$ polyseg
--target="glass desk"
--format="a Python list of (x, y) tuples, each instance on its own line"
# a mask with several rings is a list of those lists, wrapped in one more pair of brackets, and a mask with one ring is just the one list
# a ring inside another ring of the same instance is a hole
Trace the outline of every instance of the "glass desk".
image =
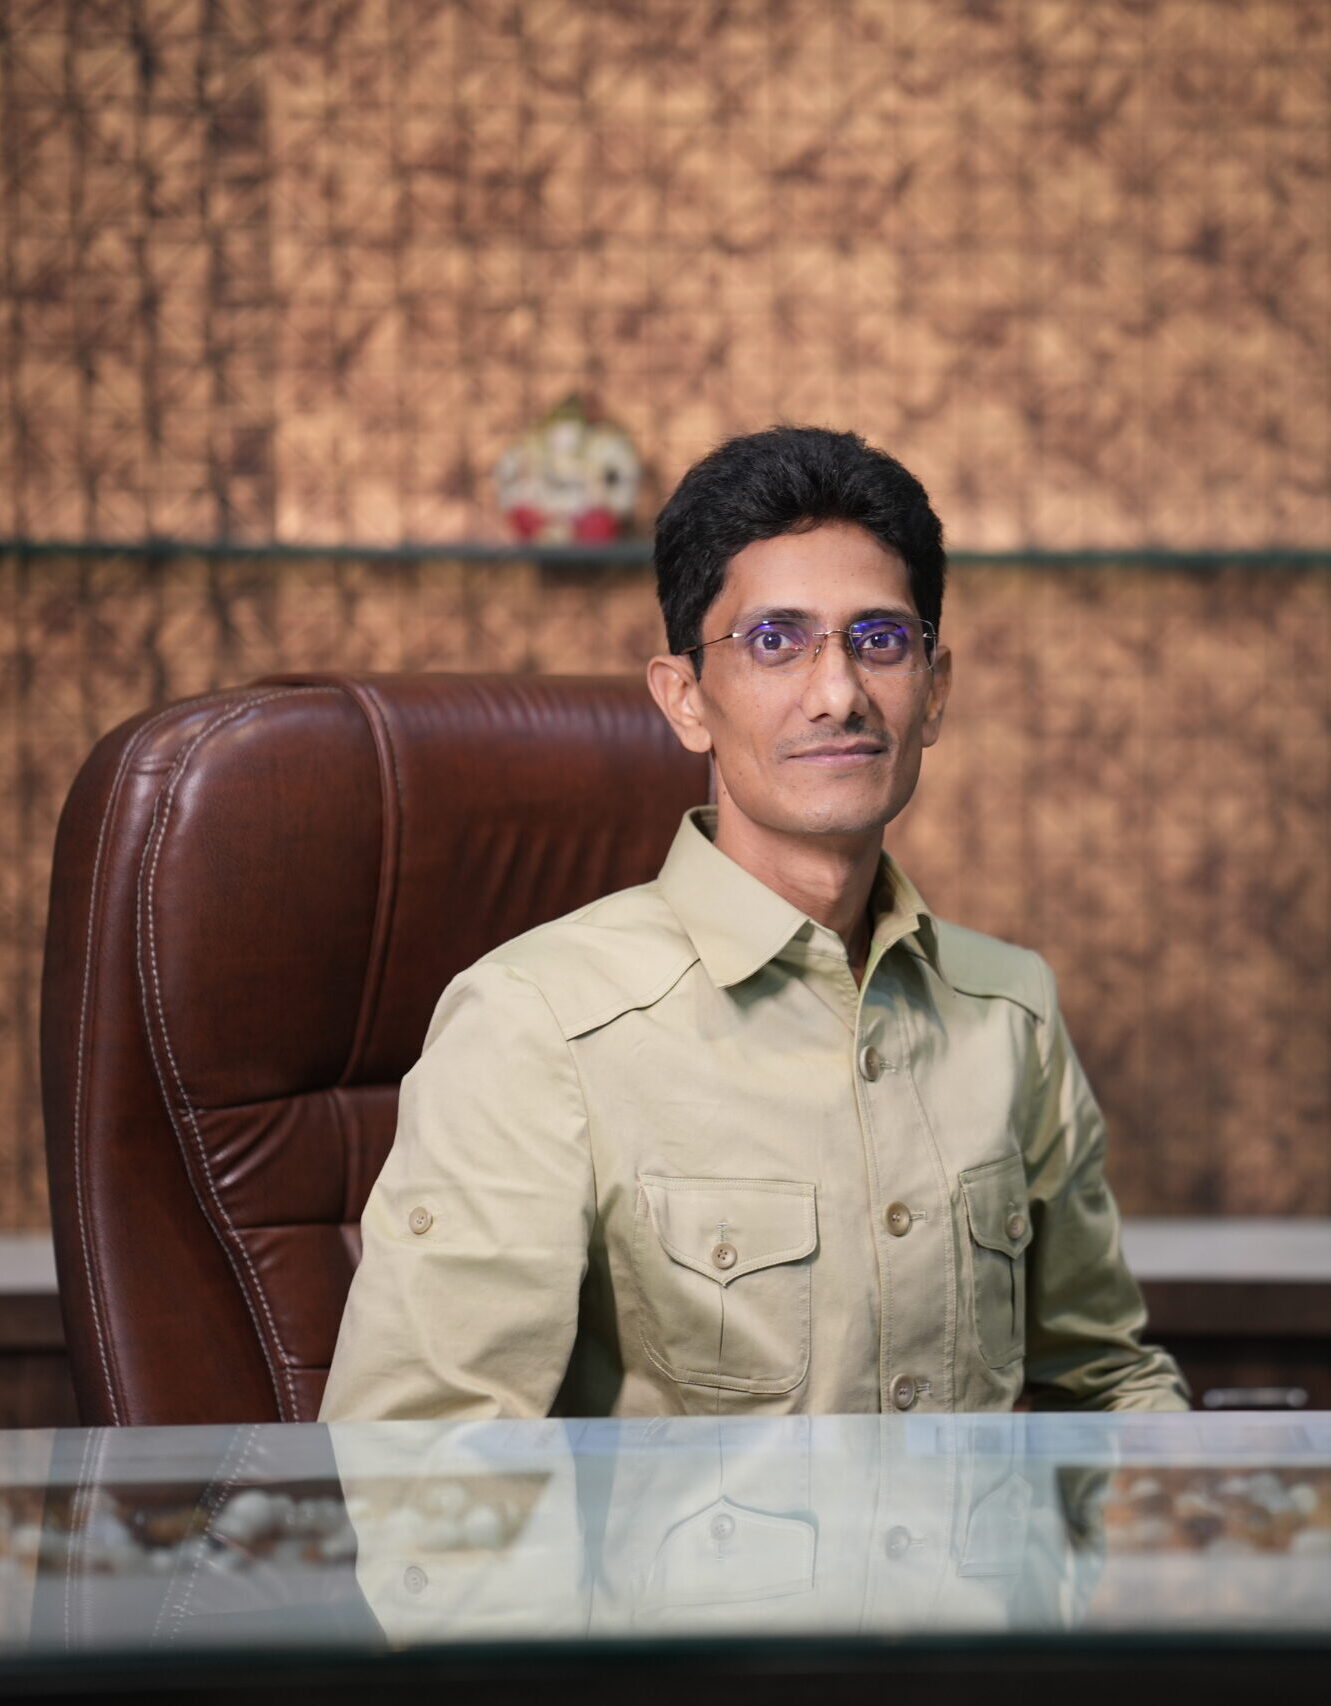
[(0, 1690), (8, 1699), (156, 1688), (202, 1697), (358, 1699), (390, 1686), (449, 1686), (451, 1700), (633, 1698), (651, 1701), (760, 1688), (764, 1700), (912, 1697), (1029, 1701), (1033, 1686), (1076, 1687), (1084, 1701), (1184, 1687), (1209, 1699), (1331, 1699), (1331, 1413), (1298, 1415), (879, 1417), (419, 1424), (72, 1431), (0, 1434)]

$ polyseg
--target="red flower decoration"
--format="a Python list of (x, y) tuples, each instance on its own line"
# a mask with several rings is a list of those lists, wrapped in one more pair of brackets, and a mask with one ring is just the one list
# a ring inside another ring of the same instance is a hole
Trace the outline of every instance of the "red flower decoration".
[(619, 523), (613, 512), (602, 506), (583, 511), (573, 519), (572, 530), (574, 540), (580, 543), (609, 543), (618, 537)]
[(547, 520), (543, 512), (531, 506), (519, 505), (507, 512), (507, 518), (520, 539), (526, 541), (538, 538)]

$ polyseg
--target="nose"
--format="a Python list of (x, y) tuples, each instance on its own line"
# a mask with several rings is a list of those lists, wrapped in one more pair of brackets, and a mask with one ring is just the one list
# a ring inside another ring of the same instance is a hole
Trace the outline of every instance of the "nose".
[(843, 725), (855, 716), (863, 716), (870, 706), (861, 670), (851, 651), (847, 635), (835, 632), (823, 636), (806, 676), (800, 704), (810, 721), (827, 719)]

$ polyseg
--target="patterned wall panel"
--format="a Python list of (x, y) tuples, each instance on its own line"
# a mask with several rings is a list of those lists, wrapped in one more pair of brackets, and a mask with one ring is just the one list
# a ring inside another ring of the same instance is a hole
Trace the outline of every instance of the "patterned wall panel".
[[(959, 548), (1325, 547), (1331, 538), (1331, 5), (1317, 0), (0, 0), (0, 538), (332, 543), (499, 537), (488, 474), (502, 445), (569, 390), (588, 389), (633, 432), (650, 468), (643, 518), (692, 457), (722, 435), (784, 417), (860, 427), (924, 476)], [(1203, 573), (1015, 568), (961, 573), (947, 619), (966, 662), (949, 730), (897, 840), (927, 894), (955, 918), (1039, 945), (1059, 969), (1077, 1035), (1116, 1127), (1118, 1183), (1133, 1209), (1331, 1212), (1327, 862), (1331, 584), (1323, 569)], [(146, 704), (287, 665), (634, 668), (653, 645), (657, 622), (642, 575), (585, 576), (504, 565), (6, 554), (0, 574), (0, 1225), (39, 1224), (44, 1214), (35, 1077), (36, 990), (51, 835), (68, 779), (98, 733)]]
[(1331, 535), (1331, 198), (1331, 8), (1322, 0), (314, 0), (2, 0), (0, 247), (4, 289), (0, 531), (11, 536), (381, 542), (478, 534), (496, 528), (487, 472), (518, 428), (574, 388), (589, 389), (636, 434), (661, 490), (716, 437), (782, 417), (861, 427), (922, 472), (961, 546), (1320, 545)]
[[(1057, 970), (1071, 1027), (1112, 1124), (1114, 1181), (1133, 1212), (1331, 1213), (1331, 866), (1331, 575), (1324, 569), (1189, 572), (1114, 568), (958, 570), (943, 625), (957, 656), (957, 684), (942, 743), (928, 754), (920, 792), (888, 840), (941, 914), (1040, 948)], [(23, 557), (0, 554), (0, 727), (0, 1225), (39, 1225), (46, 1216), (36, 1075), (36, 1007), (51, 841), (68, 782), (99, 733), (150, 703), (287, 667), (636, 671), (660, 641), (648, 574), (447, 563)]]

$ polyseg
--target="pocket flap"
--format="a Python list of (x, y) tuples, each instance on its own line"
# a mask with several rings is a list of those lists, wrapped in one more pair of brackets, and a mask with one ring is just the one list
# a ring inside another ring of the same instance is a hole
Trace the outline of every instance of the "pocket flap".
[(814, 1184), (799, 1181), (641, 1175), (639, 1181), (653, 1226), (663, 1248), (675, 1260), (723, 1286), (754, 1270), (801, 1259), (813, 1253), (817, 1240)]
[(1031, 1242), (1032, 1233), (1024, 1167), (1021, 1156), (1013, 1156), (962, 1171), (959, 1176), (974, 1243), (1016, 1259)]

